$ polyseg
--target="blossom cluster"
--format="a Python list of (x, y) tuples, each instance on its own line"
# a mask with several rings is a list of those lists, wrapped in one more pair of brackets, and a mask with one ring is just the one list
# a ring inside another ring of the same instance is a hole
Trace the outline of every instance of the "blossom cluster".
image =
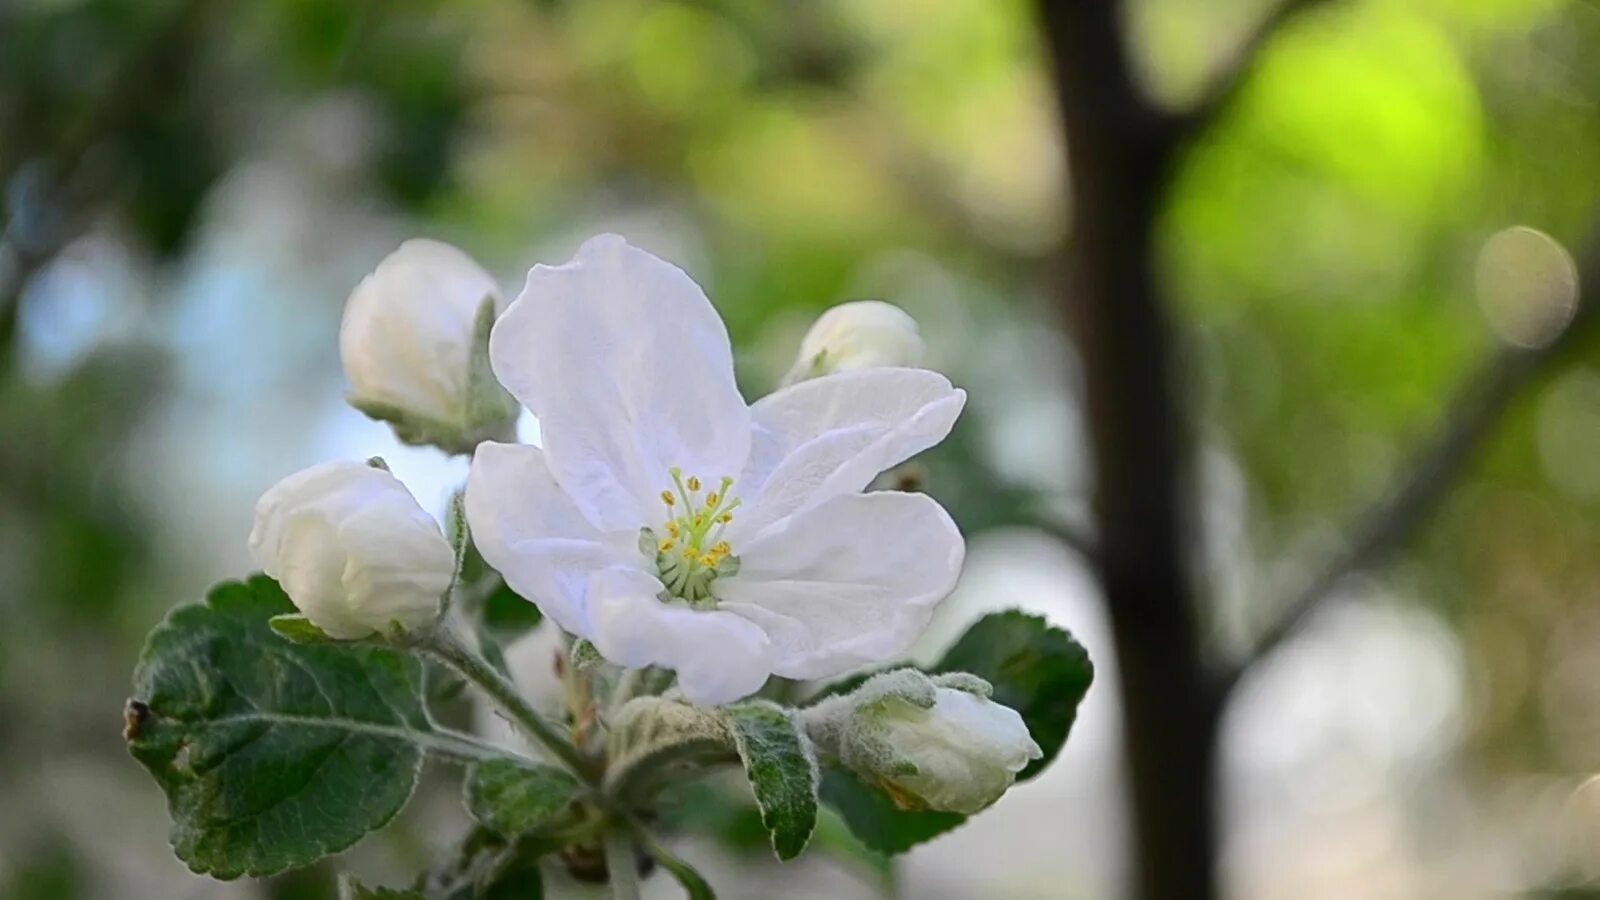
[[(703, 707), (731, 703), (759, 691), (769, 678), (822, 679), (893, 659), (908, 651), (961, 574), (965, 541), (947, 511), (926, 494), (869, 488), (878, 476), (946, 438), (967, 398), (942, 374), (923, 368), (918, 324), (899, 308), (876, 300), (842, 304), (818, 318), (780, 389), (749, 403), (738, 388), (728, 330), (703, 291), (685, 271), (611, 234), (590, 239), (562, 266), (535, 265), (516, 299), (507, 305), (493, 279), (463, 251), (431, 240), (408, 241), (379, 265), (349, 298), (339, 340), (353, 407), (391, 424), (400, 439), (472, 457), (463, 506), (473, 545), (512, 589), (615, 666), (671, 671), (681, 698)], [(444, 533), (381, 463), (332, 462), (289, 476), (260, 498), (251, 549), (309, 622), (331, 638), (349, 640), (423, 633), (437, 624), (458, 564)], [(836, 697), (810, 712), (824, 749), (912, 806), (972, 812), (992, 802), (1039, 751), (1015, 712), (988, 700), (987, 684), (930, 682)], [(540, 445), (515, 442), (519, 404), (539, 420)]]

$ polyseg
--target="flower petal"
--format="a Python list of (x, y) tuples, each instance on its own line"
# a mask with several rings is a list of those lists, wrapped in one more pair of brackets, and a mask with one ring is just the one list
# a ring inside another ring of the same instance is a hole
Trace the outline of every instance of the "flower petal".
[(466, 489), (466, 511), (475, 544), (486, 561), (499, 571), (514, 591), (533, 601), (565, 631), (591, 637), (586, 602), (590, 574), (626, 562), (637, 538), (637, 532), (602, 533), (593, 527), (556, 481), (541, 450), (533, 446), (484, 442), (475, 451)]
[(678, 685), (688, 699), (703, 706), (730, 703), (757, 691), (768, 677), (769, 640), (760, 627), (739, 616), (723, 611), (697, 611), (678, 603), (662, 603), (656, 596), (663, 588), (658, 580), (639, 569), (616, 568), (597, 574), (591, 582), (589, 599), (596, 633), (593, 639), (602, 656), (633, 669), (653, 664), (677, 671)]
[(494, 371), (510, 391), (539, 418), (549, 468), (588, 519), (602, 530), (636, 528), (658, 517), (659, 506), (651, 499), (671, 484), (667, 472), (672, 465), (708, 480), (739, 473), (749, 449), (749, 414), (735, 384), (731, 350), (725, 326), (697, 284), (680, 269), (610, 234), (586, 241), (572, 261), (558, 267), (535, 266), (520, 297), (496, 324), (490, 343)]
[(964, 555), (964, 541), (952, 520), (937, 503), (925, 495), (894, 492), (840, 495), (781, 521), (741, 550), (739, 574), (717, 581), (712, 588), (720, 601), (719, 608), (745, 617), (763, 628), (773, 643), (773, 673), (792, 678), (818, 678), (836, 674), (860, 664), (888, 659), (905, 651), (923, 631), (935, 605), (955, 587)]
[(277, 566), (290, 519), (296, 511), (314, 504), (324, 504), (347, 492), (352, 485), (364, 485), (370, 481), (382, 481), (383, 474), (392, 479), (392, 474), (373, 469), (365, 463), (345, 460), (336, 460), (309, 467), (284, 478), (263, 493), (256, 504), (253, 525), (249, 540), (251, 553), (267, 575), (281, 581)]
[(965, 403), (966, 394), (938, 373), (920, 369), (879, 368), (818, 377), (776, 392), (751, 406), (755, 432), (750, 460), (738, 486), (746, 508), (729, 529), (729, 539), (737, 546), (786, 516), (834, 497), (863, 490), (879, 473), (938, 443), (947, 435)]

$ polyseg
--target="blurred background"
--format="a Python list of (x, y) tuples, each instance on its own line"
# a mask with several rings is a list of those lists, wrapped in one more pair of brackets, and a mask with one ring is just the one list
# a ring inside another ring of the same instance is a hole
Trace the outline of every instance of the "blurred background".
[[(972, 396), (955, 436), (923, 460), (930, 491), (950, 507), (970, 540), (968, 571), (925, 642), (933, 654), (984, 610), (1023, 605), (1073, 630), (1100, 674), (1065, 752), (1050, 771), (968, 825), (885, 866), (857, 853), (817, 854), (784, 872), (740, 843), (693, 838), (682, 847), (729, 897), (1122, 898), (1131, 884), (1113, 653), (1092, 572), (1056, 533), (1085, 527), (1090, 489), (1074, 351), (1052, 300), (1053, 256), (1068, 222), (1063, 147), (1034, 8), (1016, 0), (572, 0), (0, 0), (0, 897), (17, 900), (331, 897), (331, 866), (262, 883), (217, 884), (190, 875), (167, 848), (164, 798), (122, 747), (119, 714), (144, 634), (167, 609), (251, 568), (245, 544), (254, 498), (283, 475), (326, 458), (382, 455), (436, 514), (465, 475), (465, 462), (409, 447), (344, 405), (335, 334), (347, 292), (403, 238), (425, 234), (463, 246), (515, 293), (531, 263), (564, 261), (587, 235), (615, 230), (693, 273), (729, 322), (747, 396), (771, 390), (817, 312), (843, 299), (888, 298), (921, 320), (931, 359)], [(1571, 317), (1577, 293), (1573, 258), (1600, 201), (1600, 7), (1592, 0), (1339, 0), (1297, 20), (1268, 45), (1242, 96), (1179, 172), (1160, 224), (1162, 272), (1177, 310), (1186, 410), (1196, 440), (1207, 640), (1241, 647), (1356, 514), (1385, 492), (1464, 374), (1496, 346), (1544, 343)], [(1600, 654), (1600, 351), (1591, 342), (1518, 400), (1445, 505), (1390, 567), (1358, 581), (1244, 684), (1223, 724), (1223, 883), (1234, 898), (1600, 897)], [(1125, 25), (1140, 75), (1163, 102), (1186, 103), (1269, 10), (1263, 0), (1134, 0)], [(339, 866), (394, 883), (432, 860), (464, 826), (452, 786), (438, 777), (396, 827), (359, 845)]]

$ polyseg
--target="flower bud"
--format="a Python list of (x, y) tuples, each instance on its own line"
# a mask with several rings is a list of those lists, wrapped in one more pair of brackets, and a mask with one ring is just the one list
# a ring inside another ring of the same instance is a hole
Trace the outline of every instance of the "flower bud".
[(850, 696), (829, 698), (803, 714), (813, 742), (864, 779), (882, 789), (902, 808), (974, 814), (998, 800), (1014, 781), (1017, 772), (1042, 754), (1017, 711), (989, 700), (990, 684), (966, 672), (930, 677), (909, 668), (875, 676)]
[(439, 527), (398, 479), (385, 469), (355, 462), (337, 461), (315, 466), (285, 478), (267, 491), (257, 503), (249, 548), (263, 570), (278, 581), (303, 616), (331, 638), (350, 640), (422, 628), (434, 622), (454, 574), (454, 554)]
[(418, 239), (406, 241), (357, 286), (348, 299), (340, 331), (341, 358), (351, 388), (349, 403), (370, 417), (390, 423), (399, 439), (408, 444), (432, 444), (453, 453), (469, 453), (483, 439), (508, 437), (514, 425), (519, 407), (493, 376), (487, 357), (488, 335), (496, 317), (506, 306), (493, 279), (460, 249), (437, 241)]
[(845, 303), (831, 308), (819, 317), (803, 339), (797, 360), (785, 379), (786, 384), (832, 373), (885, 366), (916, 366), (920, 364), (924, 348), (916, 320), (896, 306), (883, 301), (865, 300)]

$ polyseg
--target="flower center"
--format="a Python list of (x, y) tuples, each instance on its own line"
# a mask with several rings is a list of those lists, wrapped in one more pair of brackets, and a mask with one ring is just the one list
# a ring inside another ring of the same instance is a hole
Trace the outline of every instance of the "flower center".
[(710, 584), (718, 577), (738, 572), (740, 561), (722, 535), (741, 501), (728, 493), (735, 479), (723, 476), (718, 487), (702, 495), (703, 484), (696, 475), (685, 476), (676, 466), (670, 470), (674, 488), (662, 491), (660, 497), (666, 509), (666, 523), (661, 531), (647, 527), (641, 529), (639, 549), (649, 559), (654, 561), (658, 576), (666, 588), (663, 600), (678, 598), (697, 609), (715, 608)]

